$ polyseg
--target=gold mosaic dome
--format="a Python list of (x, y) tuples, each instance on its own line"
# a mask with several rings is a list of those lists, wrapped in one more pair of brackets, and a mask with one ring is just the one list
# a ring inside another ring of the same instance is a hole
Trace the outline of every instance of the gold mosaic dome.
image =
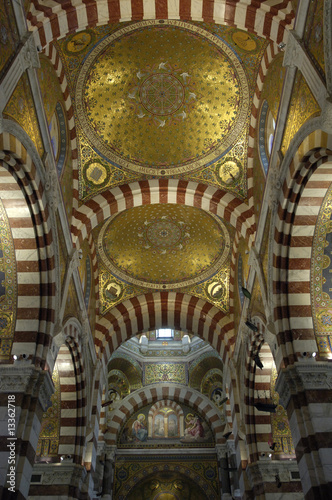
[(132, 171), (156, 175), (168, 175), (191, 171), (217, 160), (234, 142), (243, 128), (248, 115), (249, 93), (245, 70), (235, 54), (223, 40), (200, 27), (175, 21), (165, 21), (162, 25), (155, 21), (146, 21), (124, 27), (101, 40), (86, 57), (77, 80), (76, 95), (76, 111), (82, 127), (94, 149), (104, 158), (115, 165)]
[(98, 250), (104, 264), (111, 272), (115, 276), (127, 282), (142, 286), (163, 289), (167, 289), (186, 286), (203, 281), (216, 273), (229, 254), (230, 244), (230, 238), (227, 229), (219, 218), (197, 208), (170, 204), (152, 205), (133, 208), (112, 217), (105, 223), (99, 235)]

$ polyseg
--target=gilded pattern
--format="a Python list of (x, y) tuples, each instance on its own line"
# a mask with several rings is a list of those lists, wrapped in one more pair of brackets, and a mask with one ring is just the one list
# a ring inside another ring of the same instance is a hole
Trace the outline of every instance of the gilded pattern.
[(5, 117), (13, 120), (20, 124), (26, 133), (27, 133), (34, 143), (41, 158), (44, 152), (33, 99), (27, 74), (24, 73), (18, 83), (12, 95), (5, 108), (3, 113)]
[(15, 253), (11, 231), (9, 223), (5, 209), (0, 198), (0, 360), (8, 360), (10, 357), (16, 318), (16, 306), (17, 284), (16, 266)]
[(10, 63), (14, 55), (19, 43), (19, 36), (17, 31), (15, 18), (13, 10), (12, 3), (3, 1), (4, 2), (0, 2), (0, 51), (1, 55), (0, 62), (0, 76), (6, 65)]
[[(137, 139), (139, 159), (134, 155), (133, 161), (142, 161), (141, 154), (150, 159), (160, 151), (156, 161), (161, 165), (150, 165), (150, 170), (156, 166), (160, 176), (171, 174), (162, 160), (162, 143), (169, 157), (165, 135), (177, 146), (172, 148), (172, 155), (178, 155), (174, 160), (183, 159), (185, 168), (190, 159), (190, 151), (183, 151), (186, 146), (173, 135), (180, 128), (189, 127), (195, 110), (199, 108), (199, 124), (195, 122), (194, 132), (188, 132), (187, 137), (192, 134), (192, 150), (196, 149), (195, 156), (204, 151), (208, 154), (217, 146), (206, 142), (204, 133), (209, 121), (212, 127), (216, 121), (210, 118), (218, 111), (214, 108), (225, 104), (222, 100), (213, 103), (203, 88), (198, 82), (205, 79), (208, 72), (201, 60), (201, 49), (215, 51), (218, 44), (225, 49), (226, 57), (223, 64), (236, 68), (236, 80), (240, 71), (243, 76), (239, 89), (234, 88), (231, 92), (241, 91), (238, 98), (246, 100), (248, 113), (235, 119), (242, 128), (237, 131), (236, 142), (224, 147), (220, 155), (212, 161), (205, 159), (200, 166), (197, 158), (192, 164), (195, 174), (178, 172), (179, 177), (208, 183), (232, 192), (243, 200), (246, 196), (246, 160), (244, 153), (247, 147), (250, 104), (260, 61), (268, 43), (254, 35), (233, 28), (196, 22), (184, 23), (173, 21), (162, 23), (153, 21), (137, 23), (132, 22), (93, 28), (70, 36), (56, 43), (61, 55), (73, 97), (80, 73), (87, 55), (104, 43), (106, 50), (115, 52), (123, 44), (127, 44), (128, 51), (123, 52), (123, 58), (116, 69), (113, 65), (115, 72), (104, 75), (106, 88), (110, 84), (116, 93), (123, 87), (122, 94), (117, 97), (106, 93), (104, 107), (112, 100), (114, 107), (119, 110), (116, 115), (117, 119), (123, 115), (138, 125), (132, 132)], [(77, 130), (80, 145), (80, 197), (85, 200), (107, 188), (135, 180), (153, 177), (143, 164), (141, 173), (127, 170), (128, 157), (120, 167), (116, 161), (107, 161), (108, 155), (101, 156), (93, 147), (85, 132), (78, 125)], [(153, 38), (144, 46), (135, 47), (130, 44), (130, 33), (132, 29), (141, 38), (149, 30), (163, 35), (165, 53), (167, 47), (169, 57), (153, 62), (149, 54), (156, 42)], [(167, 31), (183, 39), (193, 41), (181, 64), (181, 53), (173, 53), (167, 44)], [(124, 144), (127, 139), (121, 122), (121, 136), (117, 142), (114, 138), (112, 145), (114, 154), (125, 151)], [(186, 70), (186, 59), (196, 46), (200, 48), (194, 59), (195, 77)], [(128, 79), (128, 86), (115, 85), (110, 75)], [(138, 66), (130, 74), (128, 70), (138, 53)], [(162, 133), (163, 139), (158, 142), (157, 148), (153, 148), (154, 136)], [(178, 168), (177, 164), (167, 158), (168, 168)], [(161, 115), (158, 106), (166, 101), (165, 113)], [(106, 37), (114, 37), (113, 46), (108, 48)], [(120, 133), (113, 120), (110, 125), (116, 135)], [(219, 129), (215, 140), (223, 142), (224, 138)], [(243, 84), (249, 91), (249, 102), (243, 93)], [(158, 104), (151, 104), (159, 87)], [(215, 64), (209, 54), (205, 64)], [(218, 79), (209, 86), (224, 83)], [(95, 114), (98, 110), (93, 107), (90, 113)], [(140, 145), (146, 141), (146, 146), (143, 150)], [(176, 120), (176, 129), (172, 129), (174, 120)], [(115, 56), (120, 57), (120, 49)], [(168, 89), (160, 89), (165, 84)], [(233, 105), (230, 110), (225, 113), (233, 112)], [(96, 120), (102, 119), (100, 113)], [(205, 124), (202, 119), (206, 115)]]
[[(190, 457), (182, 458), (180, 462), (177, 457), (169, 455), (163, 458), (159, 456), (140, 456), (135, 460), (117, 459), (115, 466), (115, 472), (114, 495), (116, 500), (135, 499), (140, 499), (149, 500), (155, 498), (156, 491), (161, 492), (164, 490), (172, 492), (176, 495), (174, 498), (196, 498), (201, 488), (205, 495), (201, 498), (206, 498), (209, 500), (215, 500), (218, 496), (219, 492), (218, 465), (215, 455), (205, 455), (203, 456)], [(148, 486), (148, 491), (152, 493), (150, 498), (145, 490), (142, 495), (140, 498), (140, 486), (141, 482), (150, 476), (152, 479)], [(189, 482), (189, 488), (186, 486)]]
[(323, 26), (324, 4), (324, 0), (312, 0), (309, 5), (304, 37), (304, 44), (309, 53), (309, 54), (317, 69), (323, 78), (325, 78), (325, 60), (324, 47)]
[(292, 140), (295, 135), (308, 119), (318, 115), (320, 111), (319, 105), (313, 96), (305, 80), (299, 70), (297, 73), (294, 84), (291, 101), (290, 103), (288, 116), (285, 129), (281, 149), (283, 155), (285, 155)]
[(47, 410), (43, 413), (40, 433), (36, 451), (36, 455), (44, 457), (51, 456), (57, 456), (59, 443), (60, 433), (61, 403), (60, 379), (57, 364), (55, 364), (52, 377), (55, 390), (51, 397), (50, 405)]
[(295, 456), (295, 450), (294, 448), (286, 410), (283, 406), (279, 404), (279, 394), (275, 390), (275, 386), (277, 378), (277, 371), (275, 367), (273, 367), (271, 375), (271, 395), (273, 404), (277, 404), (276, 413), (271, 413), (272, 439), (274, 444), (276, 443), (274, 450), (275, 455), (290, 455)]
[(331, 271), (332, 239), (332, 188), (330, 187), (325, 197), (321, 207), (316, 225), (312, 252), (311, 273), (311, 290), (312, 298), (313, 316), (316, 339), (320, 355), (328, 357), (332, 352), (332, 283), (330, 269)]
[(177, 383), (186, 384), (188, 376), (187, 372), (186, 363), (144, 363), (144, 385), (154, 384), (160, 382), (173, 382)]

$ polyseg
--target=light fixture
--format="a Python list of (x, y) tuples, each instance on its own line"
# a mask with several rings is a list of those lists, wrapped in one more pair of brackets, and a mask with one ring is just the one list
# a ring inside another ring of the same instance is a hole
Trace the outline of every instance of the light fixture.
[(13, 357), (13, 358), (15, 362), (18, 358), (18, 356), (14, 354)]
[(227, 403), (228, 397), (227, 396), (221, 400), (219, 404), (219, 406), (225, 403), (226, 401)]
[(257, 366), (261, 369), (263, 369), (263, 365), (264, 366), (262, 362), (259, 357), (258, 352), (254, 357), (254, 361)]
[(247, 319), (245, 322), (245, 324), (248, 328), (254, 332), (257, 332), (258, 331), (258, 327), (252, 323), (252, 322)]
[(272, 453), (269, 453), (268, 457), (269, 456), (270, 459), (272, 457)]
[(313, 352), (311, 356), (314, 358), (318, 355), (317, 354), (316, 352)]
[(277, 443), (273, 442), (271, 446), (270, 447), (270, 448), (273, 452), (275, 449), (275, 447)]
[(268, 403), (256, 402), (258, 403), (254, 404), (255, 408), (259, 411), (274, 413), (276, 413), (276, 411), (277, 405), (276, 405), (272, 403)]
[(283, 50), (286, 46), (287, 45), (283, 42), (281, 42), (278, 44), (278, 48), (281, 50)]
[(241, 288), (244, 295), (244, 296), (250, 300), (251, 300), (251, 294), (246, 288), (242, 286)]

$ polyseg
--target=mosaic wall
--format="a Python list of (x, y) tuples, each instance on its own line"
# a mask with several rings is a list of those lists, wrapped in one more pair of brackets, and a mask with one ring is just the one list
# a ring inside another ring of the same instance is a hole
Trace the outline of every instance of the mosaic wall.
[(183, 384), (187, 384), (188, 380), (188, 374), (187, 365), (184, 363), (144, 363), (144, 369), (143, 374), (144, 385), (152, 384), (160, 382), (174, 382)]
[(51, 397), (50, 403), (48, 409), (43, 414), (40, 433), (36, 451), (37, 457), (57, 456), (60, 436), (61, 399), (60, 382), (58, 367), (56, 362), (53, 372), (52, 379), (55, 390)]
[(16, 318), (16, 307), (17, 285), (16, 266), (15, 253), (11, 231), (9, 223), (5, 209), (0, 198), (0, 360), (8, 360), (10, 357), (14, 333)]
[[(80, 180), (81, 192), (81, 198), (86, 199), (108, 187), (131, 181), (135, 179), (150, 178), (149, 174), (145, 172), (139, 175), (132, 171), (117, 167), (115, 162), (106, 161), (106, 155), (100, 156), (90, 143), (78, 125), (77, 129), (81, 144), (80, 154), (81, 160)], [(247, 143), (247, 131), (249, 116), (249, 111), (245, 121), (243, 133), (237, 134), (237, 140), (223, 153), (224, 157), (196, 171), (195, 176), (183, 173), (179, 177), (197, 180), (204, 180), (204, 182), (219, 186), (231, 191), (237, 196), (244, 197), (246, 192), (246, 173), (245, 154)], [(254, 87), (259, 63), (267, 43), (253, 35), (235, 29), (217, 25), (209, 26), (202, 23), (189, 23), (190, 30), (210, 30), (226, 47), (230, 47), (231, 55), (241, 62), (240, 67), (245, 67), (246, 77), (249, 87), (249, 96)], [(94, 28), (70, 36), (56, 43), (60, 50), (71, 88), (75, 88), (76, 83), (79, 83), (78, 76), (85, 58), (90, 52), (105, 37), (111, 35), (121, 27), (122, 32), (132, 29), (133, 23), (121, 23), (121, 25), (114, 25)], [(185, 112), (179, 108), (178, 113), (183, 114), (178, 118), (177, 128), (185, 122), (189, 112), (190, 101), (199, 99), (200, 89), (190, 89), (190, 76), (186, 68), (180, 68), (180, 62), (177, 61), (178, 67), (177, 71), (182, 71), (181, 75), (188, 75), (188, 77), (181, 76), (181, 84), (178, 89), (181, 95), (183, 88), (188, 84), (188, 101)], [(121, 53), (115, 54), (115, 45), (113, 44), (112, 58), (120, 56), (117, 67), (121, 79), (128, 70), (127, 66), (134, 55), (133, 44), (129, 44), (128, 53), (124, 52), (121, 60)], [(144, 49), (140, 56), (140, 71), (135, 73), (135, 78), (140, 80), (141, 74), (146, 76), (147, 66), (143, 64), (142, 58), (148, 56), (148, 47), (153, 41), (152, 37), (150, 42), (144, 45)], [(123, 150), (127, 135), (121, 132), (118, 142), (114, 139), (112, 145), (114, 152)], [(106, 66), (103, 70), (97, 66), (92, 68), (88, 76), (93, 89), (94, 72), (99, 75), (106, 70), (106, 78), (109, 73)], [(135, 85), (133, 80), (132, 90), (125, 96), (131, 107), (136, 105)], [(162, 114), (155, 124), (157, 133), (162, 132), (164, 138), (166, 127)], [(158, 144), (158, 148), (151, 149), (151, 140), (146, 140), (146, 147), (150, 158), (153, 153), (160, 149), (162, 141)], [(193, 61), (194, 66), (200, 67), (200, 75), (204, 75), (199, 51)], [(138, 110), (137, 114), (144, 122), (149, 119), (147, 111)], [(202, 127), (195, 125), (194, 135), (204, 131), (207, 124), (202, 123)], [(124, 113), (124, 95), (115, 101)], [(166, 63), (159, 63), (165, 65), (158, 69), (158, 74), (165, 70), (165, 76), (169, 68)], [(172, 29), (159, 24), (159, 35), (163, 30)], [(142, 133), (142, 128), (135, 127), (134, 135)], [(99, 116), (93, 114), (93, 122), (101, 120), (99, 111)], [(204, 148), (212, 146), (207, 143), (201, 144)], [(138, 143), (142, 144), (143, 138), (137, 137)], [(95, 98), (89, 94), (86, 98), (90, 100)], [(109, 100), (110, 96), (107, 92), (105, 99)], [(95, 113), (98, 111), (93, 107), (91, 112)], [(135, 140), (129, 145), (132, 149)], [(97, 64), (103, 64), (98, 58)], [(172, 148), (175, 154), (178, 148)], [(173, 130), (171, 136), (175, 140)], [(144, 109), (147, 110), (148, 101)], [(211, 119), (207, 113), (207, 120)], [(180, 140), (179, 147), (183, 147)], [(201, 112), (198, 117), (201, 121)], [(143, 150), (140, 146), (140, 155)], [(126, 65), (122, 65), (125, 59)], [(152, 112), (158, 114), (158, 110)], [(164, 43), (168, 44), (165, 38)]]
[(191, 456), (176, 456), (168, 455), (164, 457), (156, 456), (141, 456), (134, 458), (117, 457), (115, 465), (114, 496), (115, 500), (152, 500), (156, 498), (172, 500), (178, 499), (185, 500), (193, 499), (198, 500), (214, 500), (220, 496), (220, 486), (218, 476), (218, 466), (215, 454), (207, 455)]
[(13, 10), (12, 3), (3, 1), (4, 2), (0, 2), (0, 51), (1, 55), (0, 62), (0, 77), (5, 67), (11, 62), (19, 43), (19, 36), (17, 31), (15, 18)]
[(304, 36), (304, 45), (317, 69), (323, 78), (325, 78), (325, 64), (324, 49), (323, 26), (324, 0), (311, 0), (309, 5)]
[(266, 100), (273, 116), (276, 121), (280, 102), (283, 84), (286, 68), (282, 66), (284, 54), (282, 53), (278, 53), (270, 65), (267, 73), (265, 77), (261, 97), (261, 102)]
[(26, 72), (22, 76), (15, 89), (3, 112), (4, 118), (8, 118), (17, 122), (29, 136), (34, 143), (41, 158), (44, 152), (39, 128), (29, 81)]
[(274, 454), (282, 457), (291, 455), (295, 457), (295, 450), (294, 448), (286, 410), (283, 406), (279, 404), (279, 394), (275, 391), (275, 387), (278, 374), (275, 365), (271, 374), (271, 391), (272, 403), (277, 405), (276, 413), (271, 413), (272, 442), (276, 444), (274, 450)]
[(66, 270), (67, 254), (66, 246), (62, 230), (62, 228), (60, 220), (58, 214), (57, 215), (57, 240), (59, 252), (59, 257), (60, 275), (62, 294), (60, 295), (63, 295), (63, 289)]
[(266, 283), (268, 283), (268, 270), (269, 248), (270, 226), (271, 217), (271, 213), (269, 209), (268, 212), (267, 217), (266, 219), (264, 232), (260, 252), (260, 256), (265, 279)]
[(79, 305), (77, 297), (75, 285), (73, 280), (71, 280), (68, 291), (64, 316), (64, 321), (63, 321), (65, 324), (65, 319), (69, 317), (74, 317), (78, 318), (79, 310)]
[(123, 426), (119, 434), (118, 445), (119, 448), (171, 448), (192, 447), (210, 447), (214, 445), (214, 440), (212, 432), (208, 424), (193, 410), (183, 405), (179, 405), (173, 402), (169, 406), (157, 404), (143, 408), (130, 417)]
[(314, 241), (312, 252), (311, 273), (311, 286), (313, 317), (316, 339), (320, 355), (326, 357), (330, 357), (332, 353), (332, 286), (331, 271), (332, 237), (332, 190), (331, 186), (327, 192), (321, 207), (315, 230)]
[(288, 116), (282, 142), (281, 150), (284, 156), (285, 155), (292, 140), (295, 135), (304, 123), (309, 119), (320, 114), (320, 108), (317, 102), (313, 96), (305, 80), (300, 71), (297, 71), (296, 77), (294, 83), (291, 101), (290, 102)]

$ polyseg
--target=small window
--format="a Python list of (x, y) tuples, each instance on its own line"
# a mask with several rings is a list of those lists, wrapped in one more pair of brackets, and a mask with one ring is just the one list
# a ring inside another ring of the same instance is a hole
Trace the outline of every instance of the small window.
[(157, 336), (156, 334), (157, 339), (172, 339), (174, 336), (174, 331), (171, 329), (160, 329), (158, 330), (157, 331)]

